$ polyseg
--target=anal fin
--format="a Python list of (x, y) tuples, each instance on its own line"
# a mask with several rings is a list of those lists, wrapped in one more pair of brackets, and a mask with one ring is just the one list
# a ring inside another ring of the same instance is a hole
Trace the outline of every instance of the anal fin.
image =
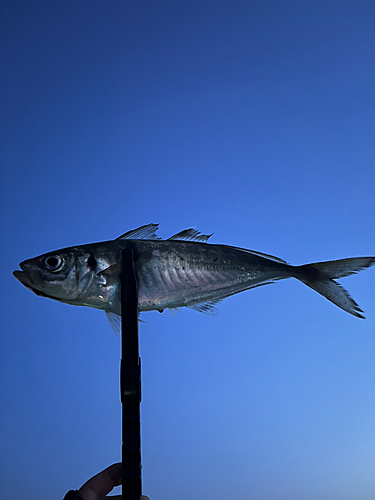
[(223, 300), (221, 299), (217, 299), (219, 300), (215, 300), (203, 302), (189, 306), (186, 306), (198, 312), (201, 312), (212, 316), (216, 316), (219, 312), (217, 307), (216, 306)]

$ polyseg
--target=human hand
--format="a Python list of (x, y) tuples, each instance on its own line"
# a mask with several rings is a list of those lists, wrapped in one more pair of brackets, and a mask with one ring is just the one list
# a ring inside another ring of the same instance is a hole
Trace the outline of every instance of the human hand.
[[(116, 486), (122, 485), (122, 463), (117, 463), (110, 466), (87, 481), (78, 491), (76, 498), (84, 500), (103, 500), (107, 499), (116, 500), (122, 500), (122, 495), (110, 496), (105, 496)], [(142, 500), (150, 500), (147, 496), (142, 496)]]

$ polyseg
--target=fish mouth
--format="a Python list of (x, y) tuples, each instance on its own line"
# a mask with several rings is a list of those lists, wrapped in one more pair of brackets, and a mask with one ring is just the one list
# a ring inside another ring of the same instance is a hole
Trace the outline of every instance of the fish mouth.
[(22, 270), (23, 271), (17, 270), (13, 271), (13, 276), (17, 279), (25, 286), (29, 288), (32, 288), (32, 281), (30, 275), (27, 271), (28, 271), (27, 267), (23, 261), (19, 265)]
[(50, 298), (52, 297), (39, 290), (34, 285), (27, 266), (23, 261), (20, 265), (22, 271), (18, 270), (13, 271), (13, 276), (18, 280), (19, 280), (22, 285), (29, 289), (37, 295), (44, 297)]
[(19, 270), (16, 270), (13, 272), (13, 276), (17, 279), (23, 284), (25, 284), (26, 287), (26, 282), (29, 280), (24, 272)]

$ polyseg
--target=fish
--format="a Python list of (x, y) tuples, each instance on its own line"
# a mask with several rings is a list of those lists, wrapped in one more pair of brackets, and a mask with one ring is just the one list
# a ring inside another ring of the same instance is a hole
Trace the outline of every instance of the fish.
[(119, 332), (121, 321), (121, 281), (123, 252), (130, 244), (134, 253), (134, 263), (138, 287), (138, 311), (163, 311), (187, 307), (208, 314), (216, 314), (218, 304), (225, 298), (240, 292), (288, 278), (295, 278), (320, 294), (340, 308), (358, 318), (364, 318), (363, 312), (345, 289), (334, 280), (348, 276), (371, 266), (375, 263), (375, 257), (356, 257), (294, 266), (277, 257), (256, 251), (226, 245), (206, 243), (212, 235), (205, 235), (193, 228), (183, 230), (164, 241), (156, 235), (159, 224), (147, 224), (124, 234), (114, 240), (70, 247), (47, 253), (20, 263), (21, 270), (14, 271), (13, 275), (26, 287), (38, 295), (73, 305), (90, 307), (104, 310), (113, 329)]

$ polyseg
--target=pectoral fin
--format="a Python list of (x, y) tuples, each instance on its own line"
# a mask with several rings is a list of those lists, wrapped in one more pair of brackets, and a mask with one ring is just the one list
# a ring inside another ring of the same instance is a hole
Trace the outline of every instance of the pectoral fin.
[(122, 269), (122, 265), (120, 264), (115, 264), (105, 269), (97, 274), (96, 277), (103, 280), (102, 286), (110, 286), (116, 283), (119, 279)]

